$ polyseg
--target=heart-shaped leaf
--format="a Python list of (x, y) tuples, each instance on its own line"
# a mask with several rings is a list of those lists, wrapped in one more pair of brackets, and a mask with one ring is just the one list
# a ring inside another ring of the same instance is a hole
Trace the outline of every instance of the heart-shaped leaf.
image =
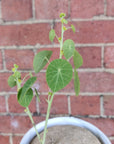
[(9, 75), (8, 81), (8, 85), (11, 87), (17, 86), (16, 85), (15, 77), (12, 75), (10, 77)]
[(27, 92), (22, 96), (22, 94), (23, 88), (21, 88), (18, 93), (18, 96), (17, 94), (19, 104), (24, 107), (28, 107), (33, 97), (33, 92), (31, 88), (29, 88)]
[(34, 83), (36, 81), (37, 77), (32, 77), (28, 79), (25, 83), (23, 87), (19, 90), (18, 95), (18, 100), (19, 104), (25, 107), (27, 107), (30, 103), (32, 99), (33, 95), (33, 91), (32, 91), (31, 87)]
[(80, 91), (80, 81), (78, 75), (78, 73), (75, 69), (74, 72), (74, 87), (76, 96), (78, 96)]
[(53, 29), (51, 29), (49, 33), (49, 38), (52, 43), (55, 37), (55, 30)]
[(71, 81), (72, 77), (72, 67), (70, 63), (63, 59), (57, 59), (53, 61), (49, 64), (49, 65), (46, 72), (46, 77), (47, 83), (51, 90), (54, 92), (61, 90), (63, 88)]
[(68, 39), (64, 42), (63, 47), (63, 52), (66, 59), (68, 59), (72, 57), (74, 53), (75, 47), (75, 43), (72, 41), (74, 40)]
[(52, 54), (52, 51), (42, 51), (40, 52), (36, 55), (35, 56), (33, 62), (33, 66), (35, 73), (36, 73), (40, 72), (41, 68), (42, 70), (43, 68), (47, 63)]
[(75, 50), (74, 53), (73, 60), (75, 68), (76, 69), (80, 67), (81, 65), (82, 67), (83, 62), (83, 58), (82, 57), (78, 52), (78, 51)]

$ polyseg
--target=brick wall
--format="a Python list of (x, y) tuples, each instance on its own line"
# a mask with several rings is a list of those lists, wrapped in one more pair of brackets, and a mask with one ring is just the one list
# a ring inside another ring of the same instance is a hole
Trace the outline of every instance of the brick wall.
[[(7, 81), (8, 76), (11, 74), (11, 68), (15, 62), (20, 66), (20, 71), (24, 70), (23, 75), (28, 72), (33, 70), (32, 63), (34, 55), (39, 51), (45, 49), (53, 51), (52, 59), (57, 57), (58, 45), (56, 42), (52, 44), (49, 40), (48, 36), (49, 30), (53, 27), (59, 33), (60, 24), (59, 19), (59, 12), (65, 12), (69, 21), (75, 25), (76, 29), (76, 34), (74, 34), (70, 31), (66, 32), (66, 38), (72, 38), (75, 42), (77, 50), (82, 54), (84, 60), (84, 64), (79, 70), (79, 75), (81, 83), (81, 92), (79, 97), (75, 97), (72, 82), (64, 89), (56, 94), (52, 107), (51, 113), (51, 117), (56, 116), (72, 115), (83, 119), (92, 123), (98, 127), (109, 137), (113, 144), (114, 144), (114, 1), (112, 0), (43, 0), (1, 0), (0, 3), (0, 144), (18, 144), (23, 135), (31, 126), (30, 122), (22, 107), (17, 103), (16, 96), (16, 88), (9, 88)], [(41, 103), (39, 106), (35, 97), (34, 98), (30, 106), (31, 111), (34, 113), (34, 119), (37, 123), (43, 120), (46, 112), (46, 104), (45, 99), (47, 96), (48, 88), (45, 81), (45, 69), (38, 76), (39, 88), (41, 92)]]

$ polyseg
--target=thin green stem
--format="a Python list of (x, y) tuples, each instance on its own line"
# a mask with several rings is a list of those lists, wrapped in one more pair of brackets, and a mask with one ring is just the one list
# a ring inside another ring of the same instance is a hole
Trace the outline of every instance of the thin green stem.
[(54, 97), (54, 93), (53, 92), (49, 101), (48, 99), (48, 105), (47, 112), (46, 116), (45, 125), (44, 131), (43, 140), (42, 144), (45, 144), (46, 137), (47, 129), (47, 125), (50, 113), (52, 102)]
[(61, 31), (61, 36), (60, 49), (60, 57), (59, 57), (61, 60), (63, 53), (62, 54), (63, 47), (63, 35), (64, 33), (63, 24), (62, 22)]
[(33, 119), (30, 111), (28, 107), (26, 107), (26, 112), (28, 115), (34, 128), (37, 135), (38, 141), (39, 139), (40, 144), (42, 144), (42, 141), (38, 132), (36, 128), (36, 126)]

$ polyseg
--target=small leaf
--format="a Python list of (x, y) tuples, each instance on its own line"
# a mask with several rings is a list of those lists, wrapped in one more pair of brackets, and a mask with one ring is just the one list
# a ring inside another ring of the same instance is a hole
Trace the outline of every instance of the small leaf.
[(64, 18), (66, 15), (65, 13), (60, 13), (60, 18)]
[(75, 50), (74, 53), (73, 60), (75, 68), (76, 69), (80, 67), (81, 65), (82, 67), (83, 62), (83, 58), (82, 57), (78, 52), (78, 51)]
[(49, 33), (49, 38), (52, 43), (55, 37), (55, 30), (53, 29), (51, 29)]
[(31, 87), (34, 83), (36, 81), (37, 77), (32, 77), (28, 79), (25, 83), (23, 87), (19, 90), (18, 95), (18, 100), (19, 104), (23, 106), (23, 107), (27, 107), (30, 103), (32, 99), (33, 95), (33, 91), (32, 91)]
[(46, 77), (47, 83), (51, 90), (54, 92), (61, 90), (63, 88), (71, 81), (72, 77), (72, 67), (70, 63), (63, 59), (56, 59), (52, 61), (49, 65), (46, 72)]
[(47, 59), (48, 61), (52, 54), (52, 51), (42, 51), (40, 52), (36, 55), (35, 56), (33, 62), (33, 66), (35, 73), (36, 73), (40, 72), (41, 68), (42, 70), (43, 68), (47, 63), (48, 62)]
[(18, 96), (17, 94), (19, 104), (24, 107), (28, 107), (33, 97), (33, 92), (31, 88), (29, 88), (27, 92), (22, 96), (22, 94), (23, 88), (21, 88), (18, 93)]
[(17, 71), (14, 73), (14, 75), (17, 79), (21, 79), (21, 73)]
[(62, 20), (61, 18), (61, 22), (65, 24), (68, 24), (68, 21), (67, 20), (63, 18)]
[(75, 69), (74, 72), (74, 87), (76, 96), (78, 96), (80, 91), (80, 81), (78, 75), (78, 73)]
[(8, 85), (11, 87), (17, 86), (16, 85), (15, 77), (12, 75), (10, 77), (9, 75), (8, 81)]
[(75, 31), (75, 27), (72, 23), (71, 26), (72, 30), (75, 34), (76, 29)]
[(63, 52), (66, 59), (68, 59), (72, 57), (74, 53), (75, 47), (75, 45), (73, 41), (74, 40), (68, 39), (64, 42), (63, 47)]

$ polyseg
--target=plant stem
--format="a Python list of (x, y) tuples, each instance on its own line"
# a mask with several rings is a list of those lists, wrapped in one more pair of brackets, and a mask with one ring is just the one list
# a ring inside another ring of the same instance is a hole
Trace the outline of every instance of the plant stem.
[(50, 111), (53, 99), (54, 95), (54, 94), (53, 92), (49, 101), (48, 99), (48, 105), (47, 112), (46, 116), (45, 125), (44, 131), (43, 140), (42, 144), (45, 144), (46, 137), (47, 127), (48, 120), (50, 113)]
[(61, 36), (60, 49), (60, 57), (59, 57), (61, 60), (63, 53), (62, 55), (63, 43), (63, 35), (64, 33), (63, 24), (62, 22), (61, 31)]
[(28, 115), (34, 128), (37, 135), (38, 139), (40, 143), (41, 144), (42, 144), (42, 141), (38, 132), (36, 128), (36, 126), (33, 119), (30, 111), (28, 107), (26, 107), (26, 112)]

